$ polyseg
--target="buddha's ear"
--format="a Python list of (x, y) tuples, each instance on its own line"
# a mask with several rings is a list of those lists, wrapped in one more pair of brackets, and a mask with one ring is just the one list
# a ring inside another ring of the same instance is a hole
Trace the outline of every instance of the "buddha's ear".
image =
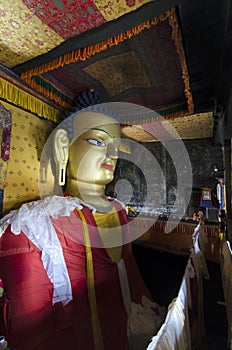
[(67, 131), (63, 129), (59, 129), (55, 131), (54, 140), (54, 158), (56, 165), (56, 172), (58, 180), (58, 184), (62, 186), (65, 184), (66, 167), (67, 165), (68, 158), (69, 140)]

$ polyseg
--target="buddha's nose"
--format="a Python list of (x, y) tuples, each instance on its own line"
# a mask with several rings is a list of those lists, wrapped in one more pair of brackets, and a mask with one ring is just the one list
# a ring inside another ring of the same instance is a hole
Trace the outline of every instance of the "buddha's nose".
[(107, 149), (107, 156), (112, 159), (117, 159), (118, 157), (118, 150), (117, 146), (113, 143), (109, 143)]

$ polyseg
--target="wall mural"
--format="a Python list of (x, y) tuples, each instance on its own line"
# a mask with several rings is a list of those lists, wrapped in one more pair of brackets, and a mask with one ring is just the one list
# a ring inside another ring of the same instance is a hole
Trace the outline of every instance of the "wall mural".
[[(193, 184), (192, 197), (189, 206), (200, 206), (200, 193), (202, 189), (206, 187), (214, 190), (219, 182), (214, 173), (214, 168), (223, 169), (223, 151), (221, 146), (215, 146), (210, 139), (199, 139), (197, 140), (185, 140), (184, 143), (189, 155), (192, 167)], [(156, 142), (152, 143), (142, 143), (151, 153), (154, 156), (161, 168), (165, 179), (163, 185), (155, 179), (152, 188), (154, 201), (151, 205), (155, 204), (158, 211), (166, 211), (176, 202), (177, 175), (175, 167), (170, 155), (161, 143)], [(128, 186), (131, 186), (131, 194), (130, 198), (123, 198), (122, 193), (119, 198), (126, 204), (137, 206), (145, 204), (147, 193), (147, 188), (145, 178), (140, 169), (134, 164), (119, 157), (116, 171), (114, 181), (107, 186), (107, 194), (113, 197), (117, 197), (117, 182), (121, 179), (127, 180)], [(178, 159), (182, 159), (181, 149), (177, 149), (178, 155)], [(183, 174), (181, 174), (184, 178), (185, 172), (185, 168), (183, 164), (182, 170)], [(180, 197), (178, 205), (183, 206)], [(130, 193), (130, 191), (125, 190), (124, 194)], [(138, 157), (143, 158), (141, 154)], [(186, 187), (188, 182), (186, 178)]]

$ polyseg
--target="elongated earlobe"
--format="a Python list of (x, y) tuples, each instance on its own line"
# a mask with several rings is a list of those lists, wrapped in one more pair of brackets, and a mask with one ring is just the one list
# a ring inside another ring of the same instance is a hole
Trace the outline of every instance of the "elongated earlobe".
[(66, 167), (64, 167), (60, 165), (58, 167), (58, 184), (61, 186), (63, 186), (65, 183)]
[(55, 135), (54, 138), (54, 155), (56, 166), (56, 173), (59, 185), (62, 186), (65, 184), (66, 168), (68, 159), (68, 155), (69, 141), (67, 131), (63, 129), (58, 129), (60, 130), (57, 130)]

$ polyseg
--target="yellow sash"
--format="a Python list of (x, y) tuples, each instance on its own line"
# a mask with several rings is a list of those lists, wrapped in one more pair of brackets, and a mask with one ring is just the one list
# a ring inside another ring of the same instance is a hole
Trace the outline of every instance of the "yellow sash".
[(93, 267), (93, 263), (92, 254), (89, 236), (87, 223), (85, 218), (81, 210), (76, 209), (82, 221), (83, 227), (84, 236), (86, 253), (86, 258), (87, 264), (86, 262), (87, 276), (88, 296), (91, 314), (92, 327), (93, 333), (94, 338), (95, 350), (102, 350), (104, 349), (102, 336), (101, 327), (98, 314), (96, 297), (95, 292), (94, 274)]
[[(107, 213), (93, 213), (94, 218), (96, 222), (98, 229), (104, 245), (110, 258), (113, 262), (118, 262), (121, 258), (123, 241), (122, 230), (121, 224), (116, 209), (113, 207), (111, 211)], [(105, 230), (106, 228), (110, 228), (109, 229), (113, 228), (114, 229), (109, 235), (109, 231)], [(113, 242), (113, 247), (112, 245)]]

